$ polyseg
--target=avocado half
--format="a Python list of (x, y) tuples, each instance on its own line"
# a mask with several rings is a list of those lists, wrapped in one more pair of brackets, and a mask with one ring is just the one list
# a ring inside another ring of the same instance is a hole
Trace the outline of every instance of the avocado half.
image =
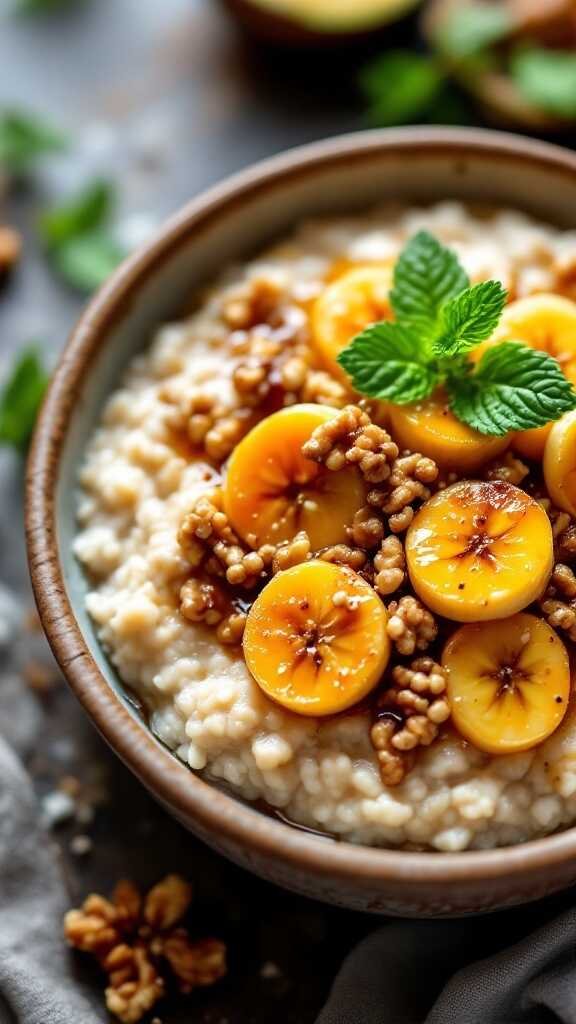
[(292, 45), (319, 45), (330, 44), (341, 45), (347, 42), (360, 40), (400, 19), (420, 4), (423, 0), (223, 0), (224, 5), (235, 14), (245, 28), (264, 41)]

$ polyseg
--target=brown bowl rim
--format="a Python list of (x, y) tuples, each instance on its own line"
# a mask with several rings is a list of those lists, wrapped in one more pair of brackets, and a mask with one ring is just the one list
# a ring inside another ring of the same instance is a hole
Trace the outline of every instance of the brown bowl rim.
[(158, 798), (184, 820), (196, 821), (209, 837), (225, 837), (241, 847), (291, 865), (321, 878), (374, 884), (379, 882), (472, 883), (532, 873), (576, 858), (576, 827), (522, 844), (490, 850), (450, 853), (405, 851), (326, 841), (270, 817), (202, 780), (156, 741), (144, 725), (135, 720), (109, 685), (93, 659), (67, 596), (57, 545), (54, 496), (65, 437), (82, 375), (99, 345), (99, 341), (140, 286), (158, 266), (193, 231), (225, 215), (239, 203), (278, 182), (297, 179), (313, 168), (365, 160), (385, 150), (420, 152), (424, 158), (437, 151), (458, 158), (482, 155), (499, 160), (514, 156), (525, 163), (576, 178), (576, 155), (552, 144), (483, 129), (411, 128), (379, 130), (342, 136), (303, 146), (259, 163), (200, 194), (170, 219), (152, 241), (124, 262), (88, 304), (73, 331), (56, 370), (40, 414), (28, 462), (26, 486), (26, 536), (32, 584), (43, 627), (65, 677), (92, 720), (113, 749)]

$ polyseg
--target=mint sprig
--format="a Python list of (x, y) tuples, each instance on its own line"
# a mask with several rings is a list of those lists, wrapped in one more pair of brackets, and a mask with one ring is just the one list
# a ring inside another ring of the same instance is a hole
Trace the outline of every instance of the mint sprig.
[(354, 388), (362, 394), (402, 405), (427, 398), (440, 384), (445, 387), (452, 412), (464, 423), (484, 434), (500, 436), (510, 431), (542, 426), (576, 407), (576, 391), (563, 374), (557, 361), (546, 353), (531, 349), (520, 341), (508, 341), (489, 347), (476, 364), (469, 359), (469, 351), (493, 334), (505, 306), (507, 294), (499, 281), (486, 281), (472, 286), (455, 253), (442, 245), (432, 234), (421, 231), (407, 243), (397, 262), (390, 299), (396, 320), (373, 324), (356, 336), (337, 358), (350, 377)]

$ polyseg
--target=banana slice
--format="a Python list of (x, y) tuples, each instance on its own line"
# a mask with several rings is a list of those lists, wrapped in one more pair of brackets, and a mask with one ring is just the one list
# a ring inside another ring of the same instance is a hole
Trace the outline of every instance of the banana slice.
[(224, 488), (224, 509), (237, 533), (253, 547), (290, 540), (301, 530), (308, 532), (313, 549), (344, 542), (346, 538), (346, 527), (364, 503), (366, 491), (361, 476), (355, 467), (334, 473), (305, 458), (300, 451), (314, 429), (334, 416), (337, 411), (331, 407), (313, 404), (302, 404), (286, 408), (261, 421), (238, 445), (230, 458)]
[(387, 616), (383, 603), (370, 586), (351, 569), (312, 559), (276, 575), (260, 593), (249, 613), (244, 634), (243, 647), (247, 666), (258, 684), (268, 697), (290, 710), (303, 715), (323, 716), (345, 710), (364, 698), (379, 681), (389, 659), (390, 643), (386, 632)]
[(510, 437), (492, 437), (480, 434), (457, 419), (449, 408), (445, 395), (440, 391), (429, 399), (402, 406), (390, 404), (388, 412), (392, 434), (400, 447), (419, 452), (433, 459), (445, 470), (466, 473), (474, 472), (506, 450), (510, 443)]
[(496, 622), (471, 624), (461, 627), (447, 643), (443, 653), (442, 663), (448, 671), (447, 692), (455, 728), (479, 749), (494, 754), (506, 754), (527, 750), (545, 740), (559, 725), (567, 710), (570, 692), (570, 671), (568, 654), (560, 638), (545, 621), (529, 614), (521, 613), (511, 618)]
[(545, 511), (525, 492), (504, 481), (462, 481), (440, 492), (424, 505), (409, 528), (406, 541), (407, 566), (414, 589), (427, 606), (440, 615), (457, 621), (466, 622), (504, 618), (526, 607), (543, 592), (553, 566), (553, 543), (551, 526)]
[(556, 422), (552, 426), (547, 439), (544, 453), (543, 468), (546, 486), (550, 497), (555, 504), (572, 515), (576, 517), (576, 409), (567, 413)]
[(346, 272), (336, 279), (321, 293), (314, 306), (311, 320), (313, 341), (323, 361), (329, 370), (348, 380), (347, 375), (337, 362), (337, 355), (346, 347), (353, 337), (372, 323), (393, 317), (389, 298), (393, 277), (392, 264), (376, 263), (358, 266)]
[[(551, 293), (542, 293), (520, 299), (510, 304), (505, 310), (497, 330), (488, 345), (507, 340), (523, 341), (528, 346), (548, 353), (558, 361), (565, 375), (572, 383), (576, 384), (576, 303), (567, 298)], [(513, 446), (522, 456), (535, 460), (542, 459), (547, 438), (551, 428), (549, 424), (545, 426), (519, 432), (514, 436)], [(478, 352), (478, 356), (484, 350), (484, 346)]]

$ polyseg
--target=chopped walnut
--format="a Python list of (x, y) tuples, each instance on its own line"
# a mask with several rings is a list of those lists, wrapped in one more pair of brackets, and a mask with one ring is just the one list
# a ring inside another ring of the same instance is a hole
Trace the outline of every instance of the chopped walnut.
[(447, 721), (450, 715), (450, 706), (445, 695), (446, 679), (444, 671), (441, 666), (428, 657), (414, 659), (410, 666), (397, 665), (392, 671), (392, 686), (381, 696), (377, 710), (377, 719), (371, 730), (371, 739), (377, 754), (383, 781), (387, 785), (398, 785), (413, 766), (415, 749), (419, 746), (428, 746), (436, 739), (441, 725)]
[(272, 571), (274, 574), (294, 566), (308, 560), (311, 555), (311, 543), (308, 535), (304, 530), (296, 534), (292, 540), (284, 542), (277, 547), (275, 553), (272, 563)]
[(246, 613), (240, 612), (233, 612), (222, 621), (218, 626), (216, 632), (217, 639), (223, 644), (232, 646), (240, 644), (242, 640), (247, 619)]
[(569, 525), (556, 536), (556, 556), (564, 562), (570, 562), (576, 560), (576, 524), (571, 520)]
[(162, 941), (162, 954), (168, 961), (182, 993), (190, 993), (194, 988), (210, 986), (226, 975), (226, 947), (221, 941), (214, 939), (204, 939), (193, 943), (184, 929), (178, 929)]
[(182, 587), (180, 591), (180, 611), (185, 618), (193, 622), (203, 622), (209, 626), (217, 625), (224, 617), (229, 608), (229, 603), (223, 591), (214, 582), (202, 581), (191, 577)]
[(558, 562), (554, 568), (550, 582), (545, 594), (540, 603), (540, 608), (549, 624), (553, 628), (567, 633), (569, 639), (576, 643), (576, 576), (571, 568)]
[(164, 982), (157, 972), (156, 968), (149, 958), (145, 948), (138, 946), (134, 948), (124, 944), (116, 947), (102, 964), (109, 976), (110, 983), (105, 991), (106, 1007), (124, 1024), (137, 1024), (142, 1018), (164, 996)]
[(530, 468), (519, 458), (513, 452), (509, 451), (498, 459), (489, 464), (485, 472), (486, 479), (493, 480), (503, 480), (518, 487), (529, 474)]
[(367, 498), (368, 504), (380, 509), (387, 516), (390, 530), (394, 533), (404, 532), (412, 522), (415, 513), (414, 504), (428, 500), (431, 494), (430, 487), (438, 478), (438, 467), (434, 461), (416, 452), (398, 457), (393, 463), (391, 473), (384, 488), (375, 489), (369, 492)]
[(387, 606), (388, 616), (387, 633), (394, 644), (398, 653), (405, 657), (413, 654), (415, 650), (426, 650), (431, 643), (436, 639), (438, 628), (433, 616), (418, 599), (412, 596), (404, 596), (398, 601), (394, 600)]
[(316, 557), (321, 560), (328, 562), (347, 566), (356, 572), (363, 568), (367, 559), (365, 552), (359, 549), (350, 547), (344, 544), (338, 544), (322, 549), (316, 553)]
[(265, 362), (254, 359), (237, 365), (233, 374), (233, 383), (239, 395), (250, 405), (259, 405), (267, 396), (271, 388), (269, 365)]
[(405, 581), (405, 554), (403, 544), (397, 536), (392, 535), (383, 540), (378, 551), (374, 557), (374, 567), (375, 571), (374, 584), (375, 589), (382, 595), (388, 595), (395, 592)]
[(180, 922), (190, 907), (192, 889), (189, 883), (177, 875), (169, 875), (150, 890), (144, 901), (134, 883), (125, 881), (118, 884), (111, 902), (96, 894), (88, 896), (81, 909), (69, 911), (64, 922), (65, 935), (69, 944), (78, 950), (93, 954), (108, 977), (105, 996), (108, 1009), (124, 1024), (137, 1024), (164, 995), (167, 981), (172, 977), (183, 993), (191, 992), (193, 988), (212, 984), (226, 973), (225, 945), (215, 939), (192, 941)]
[(298, 391), (297, 400), (305, 403), (309, 402), (327, 405), (337, 408), (342, 408), (349, 399), (349, 393), (345, 386), (324, 370), (309, 369)]
[(382, 540), (384, 536), (384, 524), (372, 507), (368, 506), (364, 506), (355, 513), (352, 524), (347, 530), (348, 538), (356, 546), (363, 549), (368, 550), (377, 546)]
[(254, 278), (246, 283), (236, 294), (226, 300), (222, 310), (222, 316), (227, 325), (234, 330), (247, 330), (262, 324), (266, 324), (277, 308), (281, 299), (281, 287), (275, 282), (266, 278)]
[(310, 438), (303, 446), (302, 451), (305, 457), (325, 465), (329, 470), (339, 471), (349, 464), (356, 464), (368, 482), (379, 483), (387, 479), (391, 472), (391, 465), (398, 455), (398, 448), (386, 430), (372, 423), (368, 414), (357, 406), (347, 405), (338, 414), (315, 429)]
[[(202, 565), (210, 575), (224, 575), (230, 585), (254, 586), (271, 563), (275, 553), (274, 545), (264, 545), (256, 551), (247, 551), (231, 528), (227, 515), (222, 511), (220, 491), (199, 498), (192, 510), (184, 516), (178, 534), (178, 539), (183, 553), (194, 569), (198, 569)], [(189, 597), (192, 613), (199, 604), (200, 596), (192, 585), (189, 592), (184, 584), (182, 601)]]

